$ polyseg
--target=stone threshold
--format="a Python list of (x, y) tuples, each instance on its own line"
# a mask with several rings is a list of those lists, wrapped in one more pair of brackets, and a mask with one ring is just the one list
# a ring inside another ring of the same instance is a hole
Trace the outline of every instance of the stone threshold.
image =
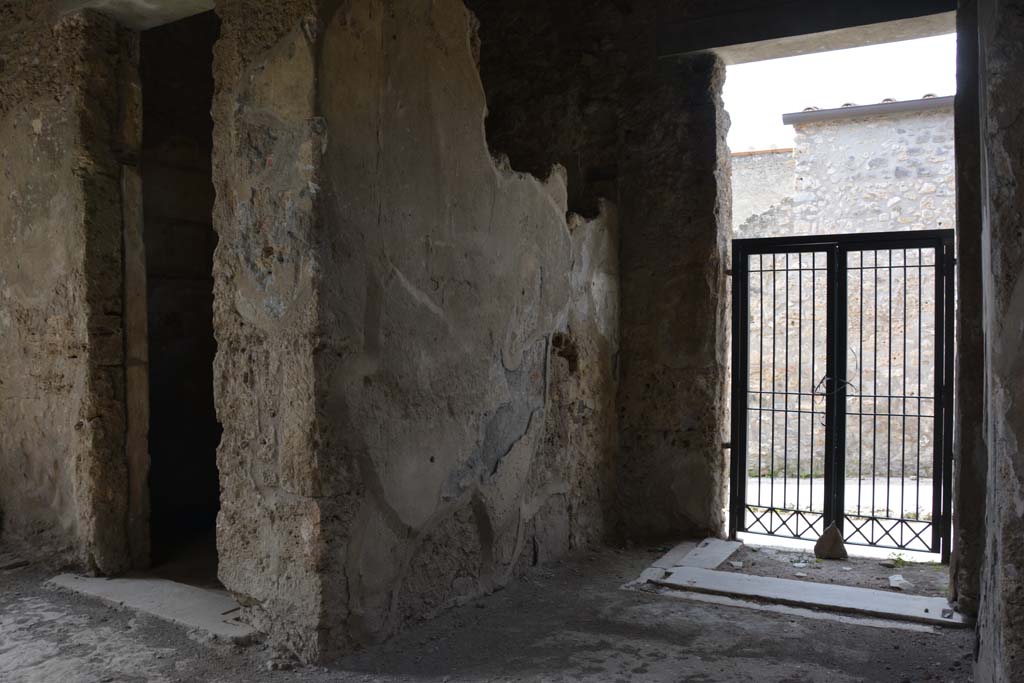
[(947, 627), (968, 627), (972, 622), (953, 609), (945, 598), (897, 594), (873, 589), (769, 577), (754, 576), (715, 570), (742, 544), (718, 539), (706, 539), (699, 543), (685, 542), (678, 545), (644, 571), (638, 579), (627, 586), (650, 584), (677, 591), (734, 598), (739, 606), (780, 605), (896, 621)]
[(234, 643), (246, 643), (257, 634), (251, 627), (238, 619), (240, 606), (228, 592), (201, 588), (163, 579), (138, 577), (116, 578), (89, 577), (66, 573), (57, 576), (46, 583), (51, 586), (101, 600), (109, 604), (138, 611), (201, 633), (209, 637)]

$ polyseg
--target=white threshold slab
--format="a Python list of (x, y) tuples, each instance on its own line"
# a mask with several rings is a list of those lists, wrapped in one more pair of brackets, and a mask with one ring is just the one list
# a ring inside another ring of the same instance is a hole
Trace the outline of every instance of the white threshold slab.
[(669, 570), (677, 566), (682, 566), (684, 558), (697, 546), (697, 541), (683, 541), (675, 546), (651, 565), (653, 567)]
[(735, 541), (726, 541), (715, 538), (708, 538), (699, 542), (690, 540), (679, 543), (642, 572), (640, 576), (624, 585), (623, 588), (634, 588), (649, 582), (656, 582), (675, 568), (686, 566), (693, 566), (711, 569), (716, 568), (736, 551), (743, 544)]
[(963, 627), (969, 623), (961, 614), (952, 611), (944, 598), (908, 595), (870, 589), (725, 572), (693, 567), (678, 567), (662, 579), (651, 579), (658, 585), (695, 592), (753, 599), (800, 607), (806, 607), (942, 626)]
[(785, 605), (708, 593), (702, 593), (659, 587), (660, 594), (678, 600), (742, 608), (790, 616), (797, 616), (802, 618), (878, 628), (902, 630), (932, 634), (940, 633), (940, 629), (933, 625), (843, 613)]
[(239, 605), (228, 592), (200, 588), (163, 579), (151, 578), (102, 578), (81, 576), (73, 574), (61, 574), (48, 581), (50, 585), (102, 600), (113, 605), (133, 609), (188, 628), (203, 631), (214, 637), (234, 642), (245, 641), (256, 633), (251, 627), (237, 619)]
[(677, 566), (701, 568), (706, 569), (714, 569), (727, 560), (742, 544), (737, 541), (730, 541), (714, 538), (706, 538), (681, 559)]

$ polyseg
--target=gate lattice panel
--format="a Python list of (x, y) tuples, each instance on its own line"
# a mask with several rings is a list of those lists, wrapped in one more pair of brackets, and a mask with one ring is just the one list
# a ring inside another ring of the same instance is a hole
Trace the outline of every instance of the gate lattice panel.
[(733, 241), (733, 388), (731, 530), (816, 540), (828, 524), (836, 522), (848, 543), (948, 554), (952, 399), (953, 231), (914, 232), (739, 240)]

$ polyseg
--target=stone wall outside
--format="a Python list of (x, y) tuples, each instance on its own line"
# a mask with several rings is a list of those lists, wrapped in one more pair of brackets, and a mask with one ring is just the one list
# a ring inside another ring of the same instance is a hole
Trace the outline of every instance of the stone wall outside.
[(733, 223), (734, 234), (747, 219), (764, 213), (793, 194), (795, 183), (795, 164), (794, 149), (787, 148), (750, 152), (732, 153)]
[[(734, 238), (749, 238), (954, 228), (956, 205), (952, 108), (798, 124), (792, 167), (779, 164), (774, 152), (733, 158), (748, 171), (732, 178), (740, 206), (752, 206), (769, 195), (768, 187), (791, 184), (794, 190), (766, 211), (746, 215), (735, 222)], [(858, 399), (847, 408), (850, 412), (928, 414), (932, 409), (932, 392), (934, 317), (934, 271), (901, 268), (922, 263), (916, 251), (892, 253), (892, 280), (888, 270), (851, 270), (848, 281), (848, 393), (907, 395), (912, 399)], [(801, 273), (751, 274), (750, 387), (809, 392), (824, 374), (823, 357), (812, 367), (811, 352), (822, 357), (826, 309), (823, 275)], [(933, 424), (931, 420), (876, 418), (856, 416), (847, 421), (847, 477), (906, 476), (912, 480), (932, 477)], [(750, 473), (803, 476), (812, 468), (819, 477), (824, 467), (824, 433), (819, 427), (813, 439), (808, 432), (808, 416), (798, 420), (764, 414), (750, 419), (749, 432)], [(888, 267), (890, 252), (865, 253), (863, 265)], [(805, 330), (816, 328), (816, 344), (806, 337), (785, 339), (786, 326), (796, 332), (801, 321)], [(931, 500), (916, 501), (902, 512), (928, 514)], [(803, 398), (801, 410), (823, 410), (823, 398)], [(756, 437), (759, 426), (763, 436), (776, 431), (776, 449)], [(777, 352), (772, 360), (773, 318), (778, 320)], [(790, 456), (772, 460), (772, 451), (782, 452), (783, 443)], [(861, 266), (860, 254), (852, 254), (849, 267)], [(762, 291), (768, 306), (762, 318), (759, 308)], [(775, 269), (788, 267), (782, 257), (776, 257)], [(798, 267), (797, 256), (792, 256), (789, 268)], [(799, 444), (801, 459), (791, 457)], [(761, 267), (756, 256), (750, 268)], [(752, 171), (762, 175), (751, 183)], [(773, 408), (768, 396), (762, 406)], [(776, 398), (776, 409), (786, 405)], [(933, 263), (925, 253), (923, 264)], [(920, 351), (922, 366), (915, 364)]]
[(766, 188), (774, 185), (791, 186), (786, 169), (776, 162), (774, 150), (733, 160), (748, 172), (734, 175), (734, 238), (748, 238), (808, 234), (855, 233), (954, 228), (956, 199), (952, 107), (943, 109), (797, 124), (791, 193), (766, 210), (756, 211), (770, 194)]

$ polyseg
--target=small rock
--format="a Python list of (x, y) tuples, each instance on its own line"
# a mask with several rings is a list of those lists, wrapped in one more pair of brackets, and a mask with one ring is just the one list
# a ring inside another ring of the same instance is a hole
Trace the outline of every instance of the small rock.
[(809, 575), (808, 574), (803, 572), (797, 572), (796, 571), (795, 576), (801, 578), (805, 578)]
[(734, 568), (738, 569), (742, 569), (744, 567), (744, 563), (741, 561), (729, 561), (729, 565)]
[(842, 569), (840, 570), (848, 572), (853, 570), (852, 569), (851, 567), (847, 567), (846, 568), (845, 566), (840, 568)]
[(845, 547), (841, 533), (833, 522), (828, 526), (815, 544), (814, 550), (815, 556), (820, 559), (831, 559), (844, 560), (848, 558), (848, 554)]
[(795, 568), (804, 568), (808, 567), (808, 564), (804, 562), (796, 562), (791, 564)]
[(911, 589), (915, 586), (900, 574), (889, 576), (889, 584), (891, 588), (898, 590), (906, 590)]
[(954, 610), (951, 608), (944, 608), (941, 613), (942, 618), (949, 619), (953, 618)]
[(290, 652), (281, 650), (275, 650), (266, 664), (267, 671), (288, 671), (297, 667), (299, 663)]
[(884, 560), (879, 562), (879, 565), (885, 568), (896, 568), (896, 563), (892, 560)]

